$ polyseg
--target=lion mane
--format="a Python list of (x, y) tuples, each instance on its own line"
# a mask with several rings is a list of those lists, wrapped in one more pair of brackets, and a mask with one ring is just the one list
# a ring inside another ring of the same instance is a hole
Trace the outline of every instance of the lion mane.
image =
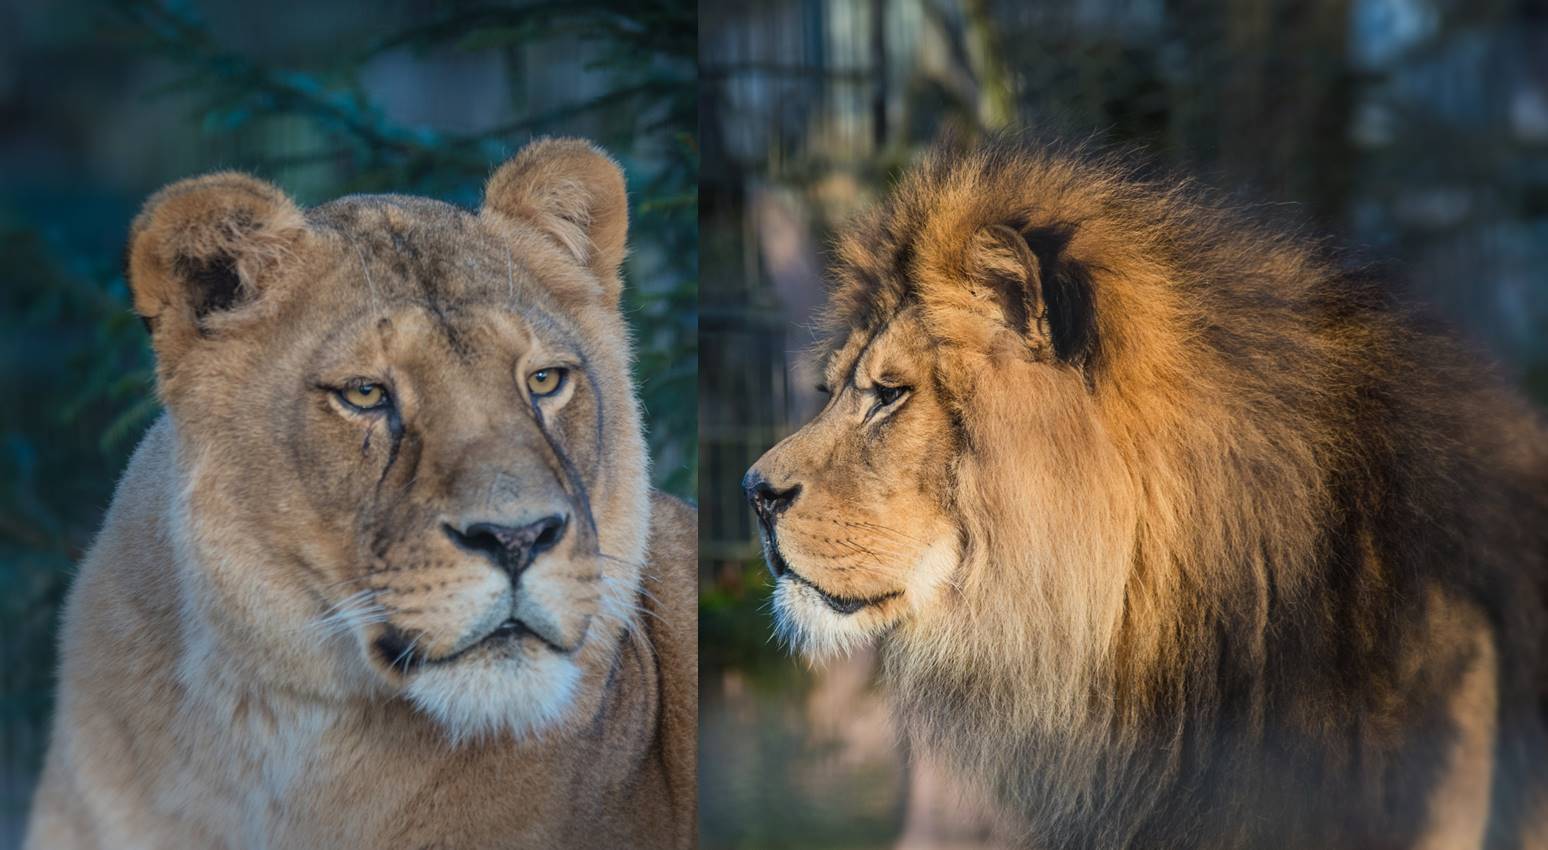
[[(1538, 827), (1543, 777), (1543, 604), (1548, 511), (1544, 432), (1534, 414), (1458, 345), (1401, 304), (1382, 280), (1297, 230), (1259, 221), (1243, 208), (1182, 181), (1141, 175), (1126, 156), (1003, 138), (968, 150), (936, 150), (839, 239), (827, 318), (840, 339), (873, 331), (907, 310), (921, 316), (936, 365), (931, 381), (944, 406), (949, 485), (943, 498), (960, 542), (959, 563), (940, 604), (889, 631), (882, 641), (886, 681), (910, 739), (988, 786), (1036, 847), (1162, 847), (1511, 846)], [(1080, 377), (1056, 388), (1042, 372), (996, 368), (1006, 354), (976, 320), (989, 290), (1004, 322), (1046, 350), (1012, 353)]]

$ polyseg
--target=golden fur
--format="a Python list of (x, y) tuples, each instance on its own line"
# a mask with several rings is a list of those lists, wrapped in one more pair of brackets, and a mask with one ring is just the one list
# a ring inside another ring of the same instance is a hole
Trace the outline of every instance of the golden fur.
[(1384, 288), (1296, 236), (1256, 223), (1184, 185), (1138, 179), (1116, 158), (1004, 139), (969, 151), (939, 151), (905, 177), (889, 198), (841, 237), (828, 316), (836, 333), (826, 355), (827, 407), (753, 466), (745, 482), (765, 530), (780, 632), (815, 657), (880, 639), (889, 687), (909, 735), (994, 791), (1036, 847), (1182, 847), (1485, 846), (1508, 846), (1541, 804), (1543, 580), (1548, 573), (1548, 445), (1536, 417), (1446, 341), (1392, 303)]
[(540, 140), (495, 172), (477, 214), (418, 197), (352, 196), (304, 212), (272, 186), (236, 173), (178, 182), (152, 198), (132, 228), (129, 268), (136, 309), (153, 329), (160, 393), (168, 411), (138, 449), (67, 603), (56, 728), (30, 825), (29, 848), (690, 846), (695, 822), (696, 649), (693, 509), (650, 491), (627, 329), (618, 306), (628, 213), (622, 174), (608, 156), (581, 140)]

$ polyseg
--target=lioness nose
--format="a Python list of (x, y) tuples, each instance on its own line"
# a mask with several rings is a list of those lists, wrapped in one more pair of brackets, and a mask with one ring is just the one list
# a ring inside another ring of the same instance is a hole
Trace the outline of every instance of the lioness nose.
[(551, 515), (521, 526), (511, 526), (488, 522), (476, 522), (459, 529), (449, 524), (443, 524), (443, 528), (452, 541), (463, 549), (485, 555), (515, 578), (541, 554), (561, 542), (567, 527), (567, 518), (559, 515)]
[(750, 470), (742, 481), (744, 491), (754, 510), (765, 524), (771, 523), (777, 514), (788, 508), (799, 494), (801, 489), (800, 485), (779, 489), (768, 482), (761, 474), (754, 470)]

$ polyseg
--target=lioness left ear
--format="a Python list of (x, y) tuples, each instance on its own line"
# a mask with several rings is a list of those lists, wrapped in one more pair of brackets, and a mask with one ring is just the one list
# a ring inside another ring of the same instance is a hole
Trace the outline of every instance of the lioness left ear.
[(1068, 256), (1066, 249), (1071, 235), (1068, 229), (1049, 227), (1020, 230), (998, 223), (978, 229), (969, 248), (969, 261), (976, 295), (995, 309), (1003, 322), (1025, 338), (1032, 347), (1046, 347), (1056, 360), (1085, 370), (1097, 352), (1097, 330), (1092, 282), (1086, 267)]
[(626, 253), (628, 210), (625, 178), (619, 166), (603, 151), (585, 140), (559, 138), (534, 141), (514, 158), (498, 168), (486, 185), (483, 208), (532, 225), (590, 270), (602, 286), (604, 299), (610, 304), (616, 304), (622, 291), (618, 271)]

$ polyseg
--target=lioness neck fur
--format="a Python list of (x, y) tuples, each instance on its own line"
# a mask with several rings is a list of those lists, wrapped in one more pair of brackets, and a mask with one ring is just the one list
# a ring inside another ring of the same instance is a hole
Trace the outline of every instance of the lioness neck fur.
[(1541, 847), (1547, 802), (1548, 442), (1540, 417), (1445, 336), (1411, 317), (1378, 280), (1345, 270), (1319, 245), (1251, 218), (1183, 184), (1138, 177), (1124, 158), (1003, 138), (929, 156), (839, 239), (828, 315), (834, 334), (824, 353), (829, 402), (816, 418), (764, 455), (745, 479), (774, 575), (778, 630), (796, 649), (818, 657), (879, 641), (886, 685), (913, 746), (938, 754), (998, 796), (1018, 838), (1037, 848)]
[(148, 203), (132, 235), (131, 276), (138, 311), (154, 328), (159, 388), (169, 410), (138, 448), (67, 601), (56, 728), (30, 822), (29, 848), (685, 847), (693, 843), (696, 713), (695, 512), (683, 503), (648, 491), (641, 425), (628, 374), (628, 338), (617, 304), (626, 215), (622, 176), (610, 160), (583, 141), (542, 140), (495, 173), (477, 215), (418, 198), (351, 197), (302, 214), (275, 188), (240, 175), (216, 175), (173, 185)]

